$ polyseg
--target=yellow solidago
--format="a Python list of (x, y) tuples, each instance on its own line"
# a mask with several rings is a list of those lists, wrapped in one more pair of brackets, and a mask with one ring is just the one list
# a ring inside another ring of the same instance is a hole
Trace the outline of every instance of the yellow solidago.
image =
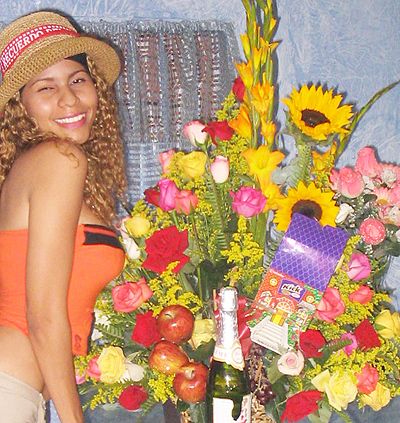
[(148, 386), (154, 393), (154, 399), (156, 402), (160, 401), (164, 403), (170, 398), (174, 398), (175, 394), (172, 389), (172, 385), (175, 375), (165, 375), (157, 370), (153, 369), (153, 372), (155, 376), (154, 378), (150, 378), (148, 382)]

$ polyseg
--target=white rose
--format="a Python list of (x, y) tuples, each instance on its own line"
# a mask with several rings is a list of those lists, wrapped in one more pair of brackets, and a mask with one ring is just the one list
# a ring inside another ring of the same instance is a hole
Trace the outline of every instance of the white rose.
[(300, 374), (304, 367), (304, 358), (303, 354), (299, 351), (295, 352), (296, 351), (288, 351), (281, 356), (278, 361), (277, 366), (279, 371), (284, 374), (288, 375), (292, 375), (292, 376)]
[(338, 224), (343, 223), (352, 212), (354, 212), (354, 210), (349, 204), (345, 203), (344, 203), (340, 205), (340, 209), (336, 218), (335, 221)]
[(122, 241), (125, 247), (127, 255), (128, 255), (129, 259), (134, 260), (139, 258), (141, 254), (140, 250), (138, 246), (135, 241), (131, 238), (123, 238)]
[[(100, 310), (96, 309), (94, 309), (95, 319), (95, 324), (100, 324), (104, 326), (109, 326), (110, 322), (107, 316), (103, 314)], [(102, 338), (102, 336), (103, 336), (101, 332), (95, 328), (94, 327), (91, 338), (94, 342), (95, 341)]]
[(185, 136), (193, 146), (197, 146), (197, 144), (204, 144), (208, 136), (208, 132), (202, 132), (202, 130), (207, 127), (201, 122), (196, 120), (188, 123), (183, 127), (183, 132)]

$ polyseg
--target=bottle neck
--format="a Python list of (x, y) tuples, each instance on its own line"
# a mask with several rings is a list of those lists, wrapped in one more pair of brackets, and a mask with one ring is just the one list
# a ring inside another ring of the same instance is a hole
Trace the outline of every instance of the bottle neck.
[(236, 310), (228, 311), (220, 310), (219, 319), (218, 323), (217, 330), (216, 344), (224, 348), (231, 348), (235, 342), (239, 340), (237, 320), (237, 314)]

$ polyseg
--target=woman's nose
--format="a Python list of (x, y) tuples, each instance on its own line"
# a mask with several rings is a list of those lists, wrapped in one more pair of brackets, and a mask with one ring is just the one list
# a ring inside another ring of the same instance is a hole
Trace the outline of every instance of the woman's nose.
[(66, 107), (64, 106), (70, 107), (75, 105), (78, 101), (78, 97), (74, 91), (72, 90), (70, 86), (64, 86), (59, 88), (59, 98), (58, 103), (60, 107)]

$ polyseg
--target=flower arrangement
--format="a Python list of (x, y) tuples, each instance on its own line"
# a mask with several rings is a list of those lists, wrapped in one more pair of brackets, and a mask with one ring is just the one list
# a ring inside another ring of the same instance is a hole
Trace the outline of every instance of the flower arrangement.
[[(378, 163), (371, 148), (361, 149), (355, 168), (334, 169), (336, 161), (345, 148), (359, 120), (379, 97), (395, 86), (397, 82), (378, 92), (365, 107), (354, 113), (351, 105), (341, 105), (342, 96), (314, 85), (302, 87), (282, 102), (288, 107), (285, 132), (279, 134), (274, 119), (273, 51), (278, 46), (272, 39), (276, 25), (271, 0), (242, 0), (247, 15), (247, 32), (241, 36), (246, 61), (236, 64), (238, 75), (215, 120), (205, 123), (196, 120), (185, 125), (183, 131), (188, 141), (188, 152), (170, 150), (160, 154), (161, 176), (156, 186), (146, 190), (145, 195), (121, 222), (120, 233), (128, 257), (122, 274), (101, 293), (96, 304), (96, 322), (91, 351), (87, 357), (75, 357), (77, 383), (81, 393), (89, 395), (88, 406), (119, 402), (126, 409), (148, 411), (154, 404), (172, 399), (182, 411), (188, 412), (193, 422), (204, 422), (204, 402), (178, 399), (177, 375), (190, 363), (208, 365), (214, 346), (213, 302), (219, 287), (234, 283), (242, 297), (239, 322), (243, 350), (247, 356), (252, 344), (246, 324), (254, 310), (246, 306), (245, 297), (254, 299), (263, 276), (295, 212), (317, 219), (321, 225), (340, 226), (351, 236), (344, 253), (343, 263), (338, 266), (307, 330), (302, 333), (296, 348), (279, 354), (266, 350), (257, 359), (258, 369), (252, 383), (254, 393), (275, 421), (297, 421), (307, 415), (312, 421), (327, 422), (333, 410), (345, 417), (347, 404), (357, 399), (360, 404), (379, 409), (400, 393), (398, 369), (400, 365), (398, 349), (400, 326), (399, 316), (388, 309), (389, 295), (383, 291), (379, 281), (388, 262), (388, 255), (400, 255), (400, 172), (398, 166)], [(170, 342), (163, 333), (161, 317), (167, 308), (176, 305), (190, 311), (193, 319), (186, 339)], [(162, 367), (154, 365), (154, 356), (161, 344), (173, 350), (173, 360)], [(283, 133), (295, 140), (297, 156), (289, 161), (285, 159)], [(266, 374), (273, 393), (267, 398), (260, 395)]]

